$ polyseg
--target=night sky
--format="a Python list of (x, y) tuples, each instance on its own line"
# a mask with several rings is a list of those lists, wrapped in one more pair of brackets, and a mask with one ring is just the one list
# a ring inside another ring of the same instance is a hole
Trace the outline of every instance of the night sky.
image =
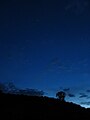
[(47, 96), (51, 97), (55, 97), (56, 92), (59, 90), (64, 90), (67, 94), (66, 101), (71, 101), (79, 104), (85, 107), (90, 107), (90, 1), (88, 0), (0, 0), (0, 82), (12, 82), (20, 88), (29, 88), (43, 90)]

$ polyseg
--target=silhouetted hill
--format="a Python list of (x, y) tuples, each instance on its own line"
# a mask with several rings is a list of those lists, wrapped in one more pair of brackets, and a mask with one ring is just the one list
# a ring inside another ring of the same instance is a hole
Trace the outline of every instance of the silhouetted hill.
[(56, 120), (65, 119), (65, 118), (70, 120), (73, 119), (85, 119), (85, 120), (89, 119), (90, 109), (86, 109), (82, 107), (79, 105), (67, 102), (61, 102), (59, 101), (61, 100), (52, 98), (44, 97), (28, 96), (22, 95), (18, 95), (4, 94), (0, 94), (0, 112), (1, 110), (0, 116), (0, 120), (6, 120), (4, 119), (15, 120), (49, 120), (53, 119)]

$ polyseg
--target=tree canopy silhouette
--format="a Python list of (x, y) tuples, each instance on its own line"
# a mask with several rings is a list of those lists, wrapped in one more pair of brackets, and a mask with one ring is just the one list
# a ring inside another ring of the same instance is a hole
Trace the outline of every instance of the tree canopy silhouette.
[(62, 91), (60, 91), (56, 93), (56, 97), (59, 99), (61, 100), (59, 101), (65, 101), (65, 99), (66, 93)]

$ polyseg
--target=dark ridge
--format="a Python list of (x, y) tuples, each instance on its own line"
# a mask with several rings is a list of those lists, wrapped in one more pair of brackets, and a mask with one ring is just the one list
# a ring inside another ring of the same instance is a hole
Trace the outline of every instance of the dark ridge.
[(3, 94), (0, 94), (0, 109), (1, 113), (0, 116), (0, 120), (6, 120), (4, 119), (13, 120), (51, 120), (51, 119), (55, 120), (63, 118), (64, 119), (84, 119), (86, 120), (90, 116), (90, 109), (86, 109), (83, 107), (82, 107), (79, 105), (69, 102), (61, 101), (58, 99), (45, 97), (31, 96), (21, 95), (5, 94), (1, 93)]

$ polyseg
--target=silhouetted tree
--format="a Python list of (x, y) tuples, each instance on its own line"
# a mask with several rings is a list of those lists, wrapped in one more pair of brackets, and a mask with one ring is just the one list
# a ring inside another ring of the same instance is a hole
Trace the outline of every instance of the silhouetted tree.
[(61, 100), (59, 101), (65, 101), (65, 96), (66, 96), (65, 92), (61, 91), (60, 91), (56, 93), (56, 97), (59, 99)]

